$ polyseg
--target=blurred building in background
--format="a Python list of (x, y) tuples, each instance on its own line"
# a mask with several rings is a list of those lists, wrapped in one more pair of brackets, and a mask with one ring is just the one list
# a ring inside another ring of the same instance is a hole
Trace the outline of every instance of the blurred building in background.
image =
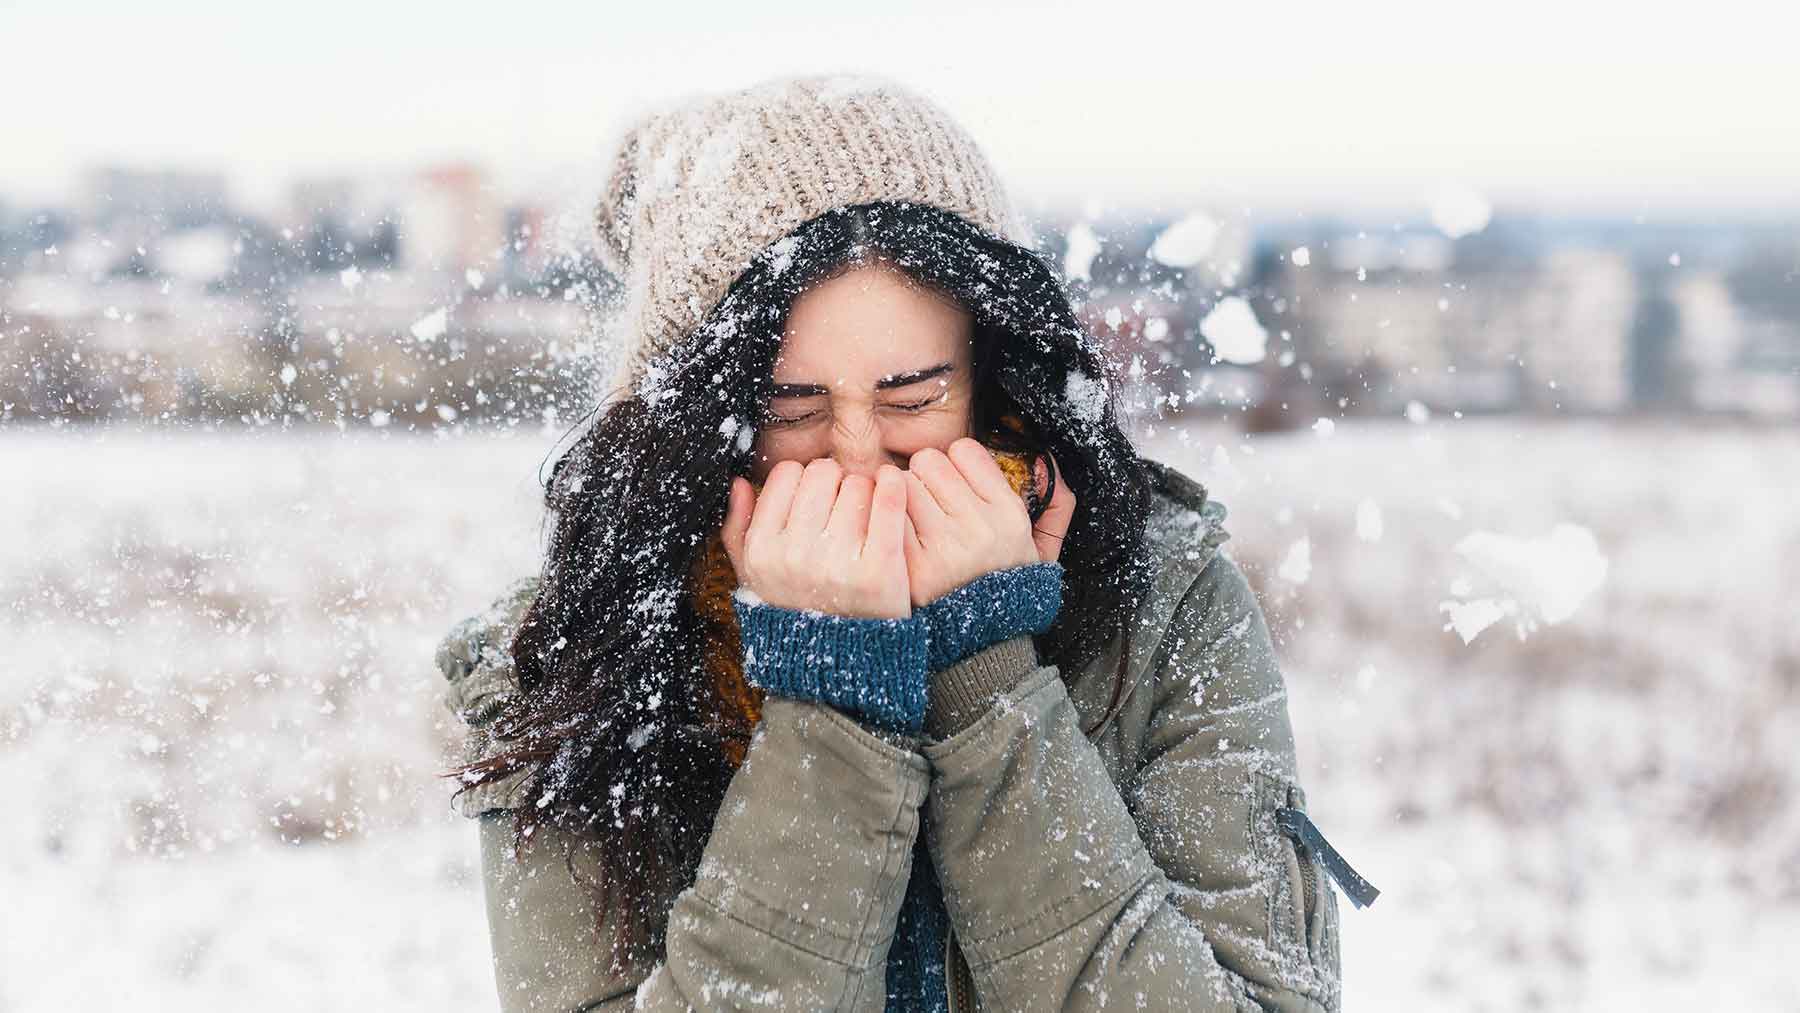
[(441, 424), (472, 414), (531, 418), (583, 394), (580, 360), (609, 281), (580, 251), (555, 251), (546, 242), (545, 211), (533, 202), (503, 200), (479, 166), (449, 163), (396, 180), (333, 176), (295, 180), (280, 211), (266, 220), (235, 208), (219, 175), (108, 168), (91, 173), (80, 207), (26, 209), (0, 203), (0, 382), (0, 421), (142, 418), (163, 421), (202, 419), (228, 423)]
[(464, 162), (423, 169), (405, 199), (403, 240), (407, 258), (415, 269), (458, 274), (486, 263), (505, 244), (504, 218), (490, 180), (481, 168)]
[[(1478, 226), (1316, 220), (1266, 225), (1242, 209), (1192, 208), (1160, 218), (1095, 212), (1046, 216), (1039, 253), (1065, 276), (1081, 319), (1117, 362), (1127, 409), (1142, 418), (1239, 414), (1252, 428), (1302, 427), (1324, 417), (1420, 412), (1580, 414), (1675, 412), (1793, 420), (1800, 414), (1800, 231), (1775, 225), (1673, 225), (1499, 216)], [(74, 207), (30, 207), (0, 199), (0, 421), (142, 418), (350, 425), (441, 425), (473, 417), (511, 420), (582, 410), (591, 397), (593, 337), (617, 287), (542, 198), (501, 193), (481, 165), (455, 161), (392, 177), (320, 176), (293, 180), (278, 211), (265, 218), (237, 209), (221, 174), (106, 167), (89, 173)]]

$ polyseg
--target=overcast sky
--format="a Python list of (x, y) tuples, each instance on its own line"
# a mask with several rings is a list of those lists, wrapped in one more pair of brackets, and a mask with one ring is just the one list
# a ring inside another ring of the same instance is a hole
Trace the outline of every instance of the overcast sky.
[(1449, 3), (1079, 3), (585, 3), (564, 5), (346, 2), (125, 4), (0, 0), (1, 199), (61, 197), (82, 168), (100, 163), (225, 169), (242, 200), (268, 201), (298, 174), (400, 172), (443, 157), (472, 157), (491, 167), (508, 191), (597, 189), (601, 139), (637, 101), (745, 85), (769, 75), (839, 69), (890, 74), (944, 102), (976, 134), (1020, 197), (1177, 207), (1185, 201), (1240, 202), (1263, 213), (1419, 205), (1429, 189), (1447, 181), (1476, 187), (1500, 207), (1663, 214), (1800, 209), (1800, 81), (1790, 35), (1747, 4)]

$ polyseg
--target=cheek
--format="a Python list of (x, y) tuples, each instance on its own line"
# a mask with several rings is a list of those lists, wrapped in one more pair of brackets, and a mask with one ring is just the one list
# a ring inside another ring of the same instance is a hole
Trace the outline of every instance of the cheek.
[(905, 457), (927, 447), (944, 450), (958, 439), (971, 434), (970, 420), (967, 411), (934, 413), (913, 418), (897, 420), (888, 425), (885, 441), (890, 451)]
[(814, 446), (816, 440), (804, 433), (784, 430), (761, 430), (757, 435), (752, 445), (752, 479), (759, 484), (765, 482), (775, 465), (785, 460), (793, 460), (805, 464), (822, 455)]
[(921, 427), (929, 431), (934, 442), (940, 449), (960, 438), (969, 434), (970, 428), (967, 412), (953, 412), (938, 415), (921, 420)]

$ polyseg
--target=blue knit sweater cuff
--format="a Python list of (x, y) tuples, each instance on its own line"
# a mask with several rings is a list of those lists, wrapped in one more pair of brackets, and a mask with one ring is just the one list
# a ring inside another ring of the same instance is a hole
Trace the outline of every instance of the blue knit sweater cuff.
[(1062, 605), (1062, 566), (1055, 562), (1039, 562), (987, 573), (915, 610), (914, 614), (925, 622), (928, 642), (927, 666), (930, 672), (938, 672), (988, 646), (1024, 633), (1039, 634), (1051, 628)]
[(762, 602), (752, 603), (733, 595), (744, 650), (743, 667), (746, 680), (772, 694), (821, 702), (885, 730), (917, 735), (922, 728), (927, 696), (926, 625), (916, 613), (905, 620), (840, 616), (812, 610), (795, 610)]

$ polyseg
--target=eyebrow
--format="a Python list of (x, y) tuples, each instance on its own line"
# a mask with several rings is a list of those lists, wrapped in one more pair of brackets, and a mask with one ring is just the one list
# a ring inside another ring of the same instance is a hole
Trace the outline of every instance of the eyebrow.
[[(877, 380), (875, 390), (888, 390), (912, 385), (950, 372), (953, 368), (952, 362), (943, 362), (930, 367), (887, 376)], [(830, 392), (826, 386), (818, 384), (775, 384), (771, 396), (775, 398), (797, 398), (826, 395)]]

